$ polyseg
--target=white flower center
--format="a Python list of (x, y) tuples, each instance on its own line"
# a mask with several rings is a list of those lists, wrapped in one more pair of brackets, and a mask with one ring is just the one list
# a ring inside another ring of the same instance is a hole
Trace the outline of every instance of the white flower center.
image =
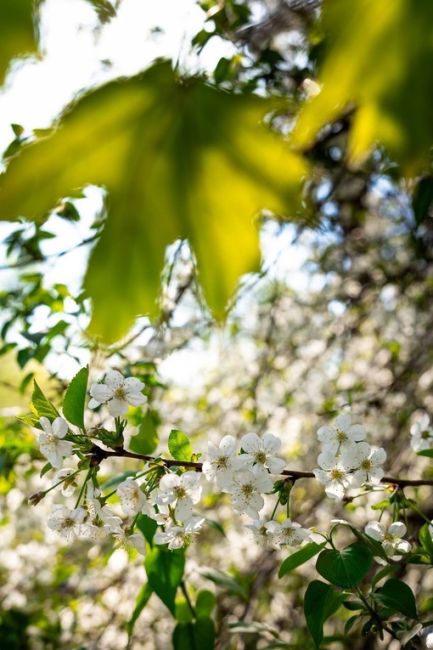
[(254, 487), (252, 484), (248, 483), (243, 485), (241, 490), (244, 497), (249, 498), (254, 492)]
[(336, 433), (337, 440), (340, 444), (343, 443), (348, 440), (348, 437), (346, 433), (341, 430), (337, 429), (337, 435)]
[(337, 468), (333, 468), (330, 472), (330, 476), (332, 480), (338, 481), (344, 478), (345, 474), (341, 469)]
[(187, 493), (184, 487), (182, 486), (177, 486), (174, 488), (174, 492), (176, 496), (178, 499), (182, 499), (186, 497), (187, 495)]
[(423, 432), (422, 430), (421, 437), (422, 439), (426, 439), (430, 438), (430, 431), (428, 430), (424, 430)]
[(266, 456), (265, 452), (261, 451), (260, 451), (255, 454), (255, 462), (259, 464), (264, 464), (266, 461)]
[(126, 399), (126, 392), (124, 388), (122, 387), (118, 387), (114, 392), (113, 396), (115, 399), (125, 401)]
[(215, 460), (215, 464), (217, 468), (218, 469), (227, 469), (228, 465), (228, 457), (226, 456), (220, 456)]
[(372, 466), (372, 462), (371, 459), (367, 458), (368, 459), (364, 459), (361, 463), (361, 469), (367, 472), (371, 470)]
[(70, 528), (74, 526), (74, 520), (70, 518), (65, 518), (63, 524), (63, 528)]

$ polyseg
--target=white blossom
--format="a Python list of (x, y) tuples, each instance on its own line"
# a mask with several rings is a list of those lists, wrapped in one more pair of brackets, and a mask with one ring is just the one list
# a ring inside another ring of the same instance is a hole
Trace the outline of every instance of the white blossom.
[(341, 414), (335, 420), (334, 424), (330, 426), (326, 425), (319, 428), (317, 432), (318, 439), (322, 442), (324, 450), (328, 451), (334, 454), (348, 452), (354, 449), (356, 443), (365, 439), (366, 433), (364, 426), (357, 424), (352, 424), (352, 417), (348, 414)]
[(229, 489), (232, 484), (234, 472), (238, 469), (239, 465), (238, 457), (236, 456), (237, 450), (237, 445), (236, 440), (232, 435), (227, 435), (222, 438), (218, 447), (211, 443), (208, 444), (208, 452), (202, 466), (202, 470), (205, 477), (209, 482), (215, 480), (219, 488), (223, 490)]
[(47, 417), (40, 417), (40, 423), (44, 432), (39, 435), (38, 443), (41, 453), (44, 455), (54, 468), (58, 469), (62, 468), (63, 458), (72, 455), (73, 443), (64, 439), (68, 432), (68, 423), (61, 417), (56, 417), (52, 423)]
[[(374, 448), (364, 442), (360, 442), (356, 446), (354, 454), (355, 463), (353, 477), (353, 486), (359, 486), (366, 484), (379, 484), (384, 475), (384, 470), (380, 467), (385, 461), (387, 456), (384, 448)], [(343, 461), (350, 465), (353, 459), (351, 453), (349, 460), (343, 453)]]
[(352, 481), (352, 476), (350, 473), (351, 467), (346, 465), (341, 458), (337, 458), (331, 451), (325, 451), (319, 454), (318, 460), (319, 468), (313, 470), (316, 479), (325, 486), (325, 492), (330, 497), (339, 500), (343, 499), (346, 490), (350, 485)]
[(240, 463), (247, 468), (251, 468), (255, 465), (264, 467), (274, 474), (279, 474), (285, 468), (285, 461), (275, 456), (279, 451), (281, 446), (281, 440), (277, 437), (270, 433), (267, 433), (261, 438), (254, 433), (245, 434), (241, 439), (240, 445), (244, 452), (239, 457)]
[(310, 532), (298, 523), (294, 522), (290, 519), (286, 519), (283, 523), (272, 521), (267, 523), (266, 526), (273, 542), (282, 545), (296, 546), (299, 545), (310, 537)]
[(81, 534), (82, 525), (86, 515), (86, 511), (81, 507), (71, 510), (64, 506), (59, 505), (55, 506), (47, 521), (47, 524), (49, 528), (57, 532), (69, 542)]
[(264, 501), (262, 493), (269, 493), (273, 487), (273, 483), (268, 474), (263, 468), (255, 466), (249, 470), (241, 470), (235, 474), (233, 481), (233, 485), (230, 491), (232, 495), (233, 505), (234, 509), (241, 513), (245, 513), (254, 519), (259, 519), (258, 513), (264, 505)]
[(193, 538), (198, 534), (205, 520), (204, 518), (198, 517), (192, 517), (188, 522), (181, 526), (172, 526), (163, 531), (157, 531), (154, 537), (154, 542), (159, 545), (168, 544), (168, 548), (171, 550), (177, 549), (185, 546), (192, 542)]
[(75, 477), (69, 478), (76, 474), (76, 470), (72, 468), (65, 468), (58, 470), (55, 475), (53, 481), (53, 486), (57, 484), (62, 480), (61, 487), (62, 496), (69, 497), (73, 495), (77, 487), (77, 483)]
[(152, 516), (152, 508), (145, 495), (136, 481), (130, 478), (129, 478), (118, 485), (116, 492), (119, 498), (120, 498), (121, 506), (126, 515), (134, 516), (140, 513), (143, 513)]
[(174, 512), (176, 520), (181, 521), (186, 521), (192, 517), (193, 505), (198, 503), (201, 497), (202, 488), (200, 484), (201, 478), (199, 473), (192, 471), (187, 471), (180, 475), (171, 472), (164, 475), (160, 481), (158, 490), (155, 496), (155, 502), (158, 506), (169, 505), (174, 507)]
[(433, 429), (430, 424), (429, 416), (425, 413), (422, 417), (417, 420), (411, 427), (410, 431), (411, 435), (411, 446), (414, 451), (417, 452), (433, 449)]
[(127, 539), (132, 546), (142, 555), (144, 556), (146, 552), (146, 546), (144, 536), (140, 533), (135, 533), (128, 536)]
[(390, 555), (400, 555), (409, 552), (411, 548), (411, 544), (407, 541), (402, 539), (407, 531), (406, 525), (402, 522), (394, 522), (387, 528), (379, 522), (373, 521), (366, 524), (365, 529), (364, 528), (366, 534), (373, 539), (381, 543), (386, 553)]
[(89, 519), (92, 525), (95, 525), (100, 528), (104, 534), (113, 533), (118, 534), (122, 532), (122, 521), (109, 506), (101, 504), (99, 497), (99, 490), (94, 488), (91, 483), (87, 485), (86, 505), (89, 515)]
[(130, 377), (125, 379), (120, 372), (114, 370), (107, 373), (103, 383), (93, 383), (90, 389), (90, 394), (92, 398), (89, 402), (89, 408), (95, 408), (103, 403), (107, 403), (110, 413), (115, 417), (124, 415), (127, 411), (129, 405), (136, 406), (141, 406), (147, 400), (141, 391), (145, 385), (136, 378)]
[(266, 519), (262, 519), (254, 519), (251, 523), (246, 525), (246, 529), (247, 528), (251, 530), (255, 538), (260, 544), (265, 545), (269, 544), (271, 540), (268, 527), (267, 526), (270, 521)]

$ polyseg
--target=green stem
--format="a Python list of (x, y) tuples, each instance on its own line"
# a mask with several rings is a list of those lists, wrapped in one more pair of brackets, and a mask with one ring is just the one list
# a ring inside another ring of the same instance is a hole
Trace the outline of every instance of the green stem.
[(59, 481), (43, 492), (44, 496), (67, 480), (70, 479), (76, 475), (83, 470), (76, 470), (76, 471), (63, 478)]
[(76, 508), (78, 507), (80, 503), (86, 487), (87, 483), (91, 476), (93, 472), (93, 468), (90, 468), (87, 473), (82, 485), (76, 502), (75, 507)]
[(186, 584), (185, 583), (183, 579), (180, 584), (180, 587), (183, 594), (190, 610), (195, 620), (197, 617), (196, 612), (194, 607), (193, 606), (186, 588)]

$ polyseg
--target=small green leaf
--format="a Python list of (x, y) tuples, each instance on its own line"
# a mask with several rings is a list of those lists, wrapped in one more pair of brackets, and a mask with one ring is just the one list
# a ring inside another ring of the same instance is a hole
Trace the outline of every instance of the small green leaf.
[(374, 599), (387, 608), (391, 609), (394, 612), (398, 612), (410, 618), (417, 619), (417, 610), (415, 598), (413, 593), (409, 586), (403, 582), (397, 579), (391, 578), (381, 588), (374, 592)]
[(300, 550), (292, 554), (284, 560), (280, 567), (278, 575), (280, 578), (303, 564), (316, 555), (324, 547), (325, 543), (319, 544), (312, 542), (302, 547)]
[(178, 623), (173, 633), (173, 646), (174, 650), (213, 650), (215, 642), (215, 633), (213, 620), (209, 618), (200, 618), (194, 622), (184, 623)]
[(210, 569), (202, 572), (203, 577), (207, 578), (213, 582), (217, 585), (224, 588), (242, 598), (243, 600), (248, 601), (249, 596), (244, 586), (240, 584), (231, 576), (221, 571)]
[(152, 588), (150, 587), (149, 583), (145, 583), (141, 589), (137, 597), (132, 615), (126, 626), (127, 632), (129, 637), (131, 636), (134, 628), (135, 624), (150, 598), (153, 592)]
[(330, 585), (314, 579), (308, 586), (304, 598), (304, 610), (307, 626), (317, 648), (319, 648), (323, 638), (323, 626), (325, 622), (340, 606), (345, 597), (345, 595), (338, 592)]
[(200, 590), (197, 596), (195, 608), (197, 617), (208, 617), (214, 609), (216, 601), (215, 595), (211, 591), (207, 590)]
[(145, 567), (149, 583), (153, 590), (174, 616), (175, 610), (175, 602), (176, 592), (183, 576), (185, 561), (185, 555), (182, 549), (171, 551), (164, 548), (155, 546), (147, 554), (145, 558)]
[(176, 430), (172, 430), (169, 437), (168, 442), (168, 447), (171, 454), (174, 459), (181, 461), (190, 461), (193, 453), (192, 447), (188, 437), (182, 431)]
[(150, 546), (153, 546), (153, 541), (154, 535), (157, 529), (157, 523), (152, 519), (146, 515), (140, 514), (137, 519), (136, 525), (142, 533)]
[(321, 552), (317, 560), (316, 568), (320, 575), (333, 584), (343, 587), (350, 587), (356, 585), (367, 575), (372, 563), (372, 554), (362, 543), (356, 542), (341, 551), (333, 550), (325, 550)]
[(426, 550), (429, 555), (433, 558), (433, 540), (429, 524), (424, 524), (421, 528), (419, 534), (419, 540), (422, 547)]
[(144, 416), (136, 436), (131, 437), (129, 444), (129, 449), (136, 453), (147, 455), (152, 454), (157, 447), (159, 438), (157, 430), (157, 426), (159, 422), (159, 418), (157, 413), (149, 409)]
[(433, 458), (433, 449), (428, 449), (417, 452), (418, 457), (419, 456), (423, 456)]
[(87, 388), (88, 377), (89, 373), (88, 367), (83, 367), (74, 377), (69, 385), (64, 398), (63, 407), (63, 413), (66, 419), (71, 423), (83, 429), (84, 427), (84, 412)]
[(43, 467), (40, 473), (40, 477), (42, 478), (45, 474), (53, 468), (50, 462), (47, 462)]
[(43, 417), (47, 417), (51, 421), (58, 417), (59, 417), (59, 413), (52, 403), (47, 399), (41, 390), (35, 379), (34, 384), (34, 389), (32, 395), (32, 405), (39, 418)]

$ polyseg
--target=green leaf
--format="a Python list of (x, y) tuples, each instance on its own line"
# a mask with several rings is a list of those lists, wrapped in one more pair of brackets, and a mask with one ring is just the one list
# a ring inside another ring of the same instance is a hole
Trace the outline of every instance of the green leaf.
[(27, 54), (36, 52), (36, 48), (34, 24), (34, 4), (33, 0), (1, 0), (0, 5), (0, 84), (3, 83), (5, 74), (12, 59)]
[(391, 609), (394, 612), (398, 612), (410, 618), (417, 619), (417, 609), (414, 595), (410, 587), (403, 582), (397, 579), (391, 578), (381, 588), (374, 592), (374, 599), (387, 608)]
[(31, 401), (33, 407), (39, 418), (43, 417), (47, 417), (51, 421), (58, 417), (59, 417), (59, 413), (53, 405), (45, 396), (41, 390), (35, 379), (34, 384), (34, 388)]
[(278, 575), (280, 578), (303, 564), (316, 555), (324, 547), (325, 543), (319, 544), (312, 542), (302, 547), (302, 548), (285, 559), (280, 567)]
[(332, 586), (317, 580), (313, 580), (308, 586), (304, 598), (304, 610), (307, 626), (317, 648), (319, 648), (323, 638), (323, 626), (326, 620), (339, 608), (345, 597), (344, 594), (338, 593)]
[(433, 457), (433, 449), (427, 449), (417, 452), (417, 454), (418, 456)]
[(174, 650), (213, 650), (215, 643), (215, 632), (213, 620), (209, 618), (201, 618), (194, 622), (186, 623), (178, 623), (173, 633), (173, 646)]
[(127, 632), (129, 637), (131, 636), (136, 623), (141, 613), (147, 604), (153, 592), (152, 588), (150, 587), (149, 583), (145, 583), (141, 589), (137, 597), (132, 615), (128, 622), (126, 626)]
[(84, 413), (88, 378), (89, 372), (88, 367), (82, 367), (74, 377), (69, 385), (64, 398), (63, 407), (63, 413), (66, 419), (71, 423), (83, 429), (84, 427)]
[(108, 218), (101, 237), (92, 254), (85, 280), (85, 287), (93, 302), (92, 332), (112, 341), (123, 335), (138, 314), (158, 314), (156, 303), (166, 247), (177, 239), (188, 238), (198, 262), (199, 275), (208, 303), (218, 317), (223, 318), (228, 298), (234, 293), (240, 275), (257, 269), (260, 257), (258, 231), (255, 215), (265, 208), (296, 219), (293, 196), (299, 196), (300, 184), (306, 170), (305, 163), (289, 149), (287, 142), (263, 123), (263, 116), (282, 107), (282, 99), (228, 93), (214, 88), (199, 78), (179, 79), (168, 62), (156, 64), (138, 76), (125, 80), (111, 82), (87, 94), (72, 106), (53, 135), (23, 147), (0, 178), (0, 218), (10, 220), (24, 216), (34, 220), (42, 220), (59, 199), (69, 196), (72, 190), (90, 184), (104, 186), (108, 193), (107, 204)]
[(333, 550), (325, 550), (321, 552), (317, 560), (316, 568), (320, 575), (333, 584), (343, 587), (350, 587), (359, 583), (367, 574), (370, 569), (373, 557), (371, 552), (361, 543), (355, 542), (341, 551)]
[(171, 454), (174, 459), (181, 461), (190, 461), (193, 453), (192, 447), (188, 437), (182, 431), (176, 430), (172, 430), (169, 436), (168, 443), (168, 447)]
[(362, 161), (371, 148), (378, 142), (386, 146), (394, 158), (406, 166), (411, 174), (428, 162), (433, 138), (433, 126), (429, 99), (433, 92), (433, 82), (431, 26), (433, 22), (433, 3), (429, 0), (381, 0), (325, 0), (323, 11), (323, 30), (325, 38), (325, 54), (318, 80), (322, 91), (304, 106), (295, 128), (295, 144), (309, 146), (322, 126), (340, 117), (348, 108), (355, 107), (349, 141), (349, 161), (356, 164)]
[(419, 225), (429, 216), (430, 207), (433, 201), (433, 179), (430, 175), (426, 177), (421, 178), (416, 187), (413, 198), (412, 205), (416, 224)]
[(248, 601), (249, 596), (244, 586), (239, 583), (231, 576), (224, 572), (217, 570), (209, 569), (201, 573), (206, 578), (213, 582), (217, 585), (224, 588), (243, 599), (243, 600)]
[(426, 522), (421, 528), (419, 532), (419, 540), (422, 547), (433, 559), (433, 540), (432, 536), (430, 532), (430, 526)]
[(145, 558), (145, 567), (149, 583), (153, 590), (174, 616), (175, 610), (175, 599), (177, 588), (181, 582), (184, 570), (185, 560), (185, 555), (182, 549), (172, 551), (159, 547), (154, 546), (147, 554)]
[(196, 603), (195, 608), (197, 617), (208, 617), (212, 612), (215, 606), (216, 600), (215, 595), (211, 591), (207, 590), (201, 590), (197, 595)]
[(149, 410), (145, 414), (141, 423), (137, 434), (130, 439), (129, 445), (129, 449), (134, 452), (141, 454), (148, 455), (153, 453), (157, 447), (159, 439), (157, 429), (157, 425), (159, 422), (159, 418), (156, 412)]
[(152, 519), (148, 515), (140, 514), (137, 519), (136, 525), (142, 533), (150, 546), (153, 546), (153, 540), (155, 533), (157, 529), (157, 523)]

